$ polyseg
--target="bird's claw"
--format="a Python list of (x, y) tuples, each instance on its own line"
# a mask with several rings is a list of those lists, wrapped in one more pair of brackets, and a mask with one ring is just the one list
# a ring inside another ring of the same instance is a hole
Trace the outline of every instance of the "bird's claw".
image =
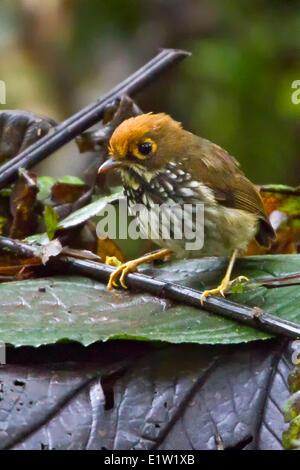
[[(107, 285), (107, 288), (110, 292), (114, 287), (118, 287), (120, 284), (124, 289), (128, 288), (125, 282), (126, 275), (131, 272), (133, 272), (137, 270), (137, 269), (136, 265), (134, 261), (129, 261), (119, 266), (110, 276), (109, 281)], [(119, 285), (117, 281), (117, 280), (119, 277)]]
[(125, 289), (127, 289), (127, 286), (125, 282), (126, 275), (131, 272), (136, 272), (139, 265), (148, 262), (163, 258), (170, 255), (171, 251), (168, 249), (161, 249), (143, 256), (134, 260), (129, 261), (123, 264), (118, 260), (114, 257), (107, 258), (105, 263), (116, 266), (117, 268), (110, 276), (109, 281), (107, 285), (108, 290), (112, 290), (114, 287), (118, 287), (117, 278), (120, 277), (119, 284)]
[(221, 285), (216, 288), (207, 290), (204, 291), (201, 297), (200, 301), (202, 306), (205, 298), (211, 295), (216, 295), (218, 294), (222, 296), (223, 297), (225, 297), (225, 288)]
[(231, 281), (230, 282), (228, 287), (231, 287), (239, 283), (240, 282), (244, 281), (246, 282), (250, 281), (248, 280), (250, 279), (245, 276), (238, 276), (238, 277)]
[(230, 287), (242, 281), (248, 281), (250, 280), (246, 277), (244, 276), (240, 276), (231, 281), (230, 281), (224, 278), (220, 285), (216, 288), (208, 290), (205, 290), (202, 295), (200, 300), (202, 307), (203, 305), (204, 299), (210, 295), (220, 295), (225, 298), (225, 295), (227, 291), (228, 291)]

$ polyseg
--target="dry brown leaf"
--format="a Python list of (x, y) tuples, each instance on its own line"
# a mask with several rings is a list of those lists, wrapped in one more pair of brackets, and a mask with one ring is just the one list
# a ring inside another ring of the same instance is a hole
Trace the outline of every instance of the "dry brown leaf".
[(104, 239), (98, 239), (97, 246), (97, 253), (103, 262), (105, 262), (107, 256), (108, 257), (115, 257), (120, 261), (124, 263), (125, 259), (124, 255), (121, 250), (116, 243), (112, 240), (108, 238)]

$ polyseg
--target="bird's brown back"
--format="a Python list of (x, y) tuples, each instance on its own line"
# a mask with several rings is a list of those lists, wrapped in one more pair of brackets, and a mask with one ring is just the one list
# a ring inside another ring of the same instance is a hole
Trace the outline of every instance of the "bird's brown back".
[[(216, 199), (220, 204), (230, 208), (241, 209), (257, 215), (259, 224), (258, 231), (256, 236), (257, 242), (268, 247), (271, 242), (275, 238), (275, 234), (266, 214), (261, 196), (255, 186), (246, 177), (241, 170), (237, 161), (226, 151), (217, 145), (207, 140), (189, 133), (188, 132), (190, 145), (187, 151), (187, 158), (181, 160), (185, 170), (190, 172), (194, 178), (200, 181), (212, 190)], [(193, 158), (196, 154), (199, 158)]]

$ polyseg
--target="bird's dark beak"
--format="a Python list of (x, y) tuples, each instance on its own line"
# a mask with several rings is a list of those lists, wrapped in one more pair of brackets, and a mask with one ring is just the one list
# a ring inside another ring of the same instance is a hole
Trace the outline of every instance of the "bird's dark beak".
[(118, 161), (116, 160), (112, 157), (107, 160), (100, 166), (98, 170), (98, 174), (102, 174), (112, 169), (123, 166), (123, 162), (122, 161)]

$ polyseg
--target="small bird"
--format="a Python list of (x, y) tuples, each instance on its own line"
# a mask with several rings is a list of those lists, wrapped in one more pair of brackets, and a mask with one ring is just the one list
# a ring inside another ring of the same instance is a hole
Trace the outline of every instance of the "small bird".
[[(165, 257), (171, 254), (178, 258), (209, 256), (231, 256), (230, 261), (224, 278), (219, 286), (214, 289), (204, 291), (201, 301), (210, 294), (224, 295), (235, 280), (231, 282), (231, 274), (236, 257), (245, 250), (249, 241), (255, 238), (260, 245), (269, 246), (275, 235), (266, 215), (261, 197), (254, 185), (249, 181), (240, 169), (238, 162), (221, 147), (182, 128), (182, 124), (163, 113), (155, 114), (149, 113), (130, 118), (122, 122), (115, 130), (109, 142), (109, 159), (104, 162), (98, 170), (99, 175), (114, 168), (120, 168), (124, 189), (130, 205), (139, 203), (144, 204), (149, 208), (155, 204), (169, 203), (178, 205), (202, 203), (204, 208), (204, 246), (199, 250), (186, 250), (186, 240), (173, 238), (167, 239), (162, 236), (157, 219), (149, 228), (149, 222), (141, 220), (141, 225), (146, 233), (156, 233), (154, 241), (162, 249), (123, 264), (117, 268), (111, 276), (108, 285), (109, 290), (116, 286), (118, 278), (121, 285), (126, 288), (125, 278), (128, 272), (134, 272), (140, 264)], [(241, 276), (237, 280), (247, 279)]]

